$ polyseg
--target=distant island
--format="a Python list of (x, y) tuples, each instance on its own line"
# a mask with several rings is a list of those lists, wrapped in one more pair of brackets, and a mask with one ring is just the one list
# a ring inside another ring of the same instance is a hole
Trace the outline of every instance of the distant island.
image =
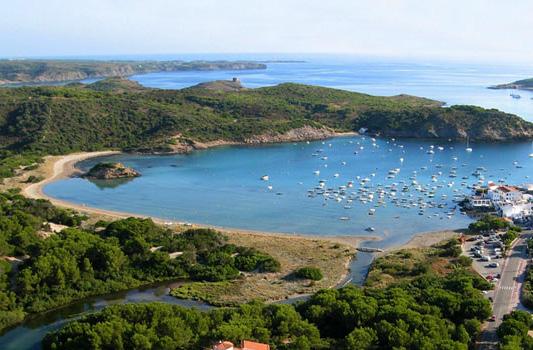
[(511, 83), (503, 84), (488, 87), (490, 88), (488, 89), (510, 89), (529, 90), (533, 90), (533, 78), (528, 78), (530, 79), (525, 79), (516, 81)]
[(266, 69), (266, 64), (252, 61), (183, 61), (179, 60), (169, 61), (122, 61), (118, 60), (112, 61), (86, 60), (35, 60), (0, 60), (0, 85), (10, 84), (67, 82), (68, 81), (78, 81), (90, 78), (102, 78), (116, 76), (126, 77), (130, 75), (166, 71), (215, 70), (237, 70)]

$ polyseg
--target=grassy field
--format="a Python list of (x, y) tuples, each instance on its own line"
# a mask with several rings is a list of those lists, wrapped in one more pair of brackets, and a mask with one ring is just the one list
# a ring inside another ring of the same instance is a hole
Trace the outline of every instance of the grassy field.
[[(172, 290), (171, 294), (180, 298), (190, 298), (207, 301), (212, 304), (223, 305), (232, 305), (257, 299), (265, 301), (281, 300), (294, 295), (312, 293), (318, 290), (335, 286), (344, 278), (347, 272), (347, 265), (355, 253), (355, 249), (350, 246), (325, 240), (303, 238), (299, 237), (284, 237), (280, 235), (272, 235), (225, 231), (224, 234), (229, 237), (229, 242), (241, 246), (253, 247), (270, 255), (281, 263), (281, 269), (280, 273), (258, 274), (251, 273), (238, 280), (228, 282), (212, 283), (197, 282), (184, 285)], [(314, 266), (320, 268), (324, 275), (323, 279), (319, 281), (299, 280), (290, 276), (297, 269), (305, 266)]]

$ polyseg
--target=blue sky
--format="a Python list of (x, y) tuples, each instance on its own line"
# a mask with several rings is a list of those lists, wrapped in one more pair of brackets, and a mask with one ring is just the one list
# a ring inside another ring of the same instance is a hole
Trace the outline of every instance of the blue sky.
[(0, 23), (0, 57), (41, 56), (207, 53), (344, 53), (360, 55), (453, 59), (496, 62), (531, 61), (533, 57), (533, 35), (532, 28), (533, 0), (502, 1), (498, 0), (257, 0), (60, 0), (0, 0), (2, 7), (2, 19)]

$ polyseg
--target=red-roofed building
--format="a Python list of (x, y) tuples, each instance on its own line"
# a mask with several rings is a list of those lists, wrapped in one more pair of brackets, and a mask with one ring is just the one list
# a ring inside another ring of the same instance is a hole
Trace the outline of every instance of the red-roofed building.
[(213, 345), (212, 350), (270, 350), (270, 346), (267, 344), (259, 343), (251, 341), (245, 340), (244, 339), (241, 343), (241, 347), (235, 347), (234, 344), (228, 341), (221, 341)]
[(241, 344), (241, 349), (244, 350), (270, 350), (270, 346), (267, 344), (260, 343), (244, 340)]
[(234, 344), (228, 341), (221, 341), (213, 345), (212, 350), (235, 350), (234, 345)]
[(516, 202), (522, 200), (522, 192), (513, 186), (500, 186), (492, 190), (489, 191), (489, 196), (493, 201), (506, 202)]

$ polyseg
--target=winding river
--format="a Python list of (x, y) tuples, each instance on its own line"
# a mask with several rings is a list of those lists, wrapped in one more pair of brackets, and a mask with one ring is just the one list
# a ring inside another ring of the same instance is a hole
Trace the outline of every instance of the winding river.
[[(72, 303), (66, 306), (32, 316), (19, 325), (7, 331), (0, 336), (0, 350), (36, 350), (41, 349), (41, 341), (47, 333), (59, 329), (69, 322), (87, 314), (100, 310), (109, 305), (146, 302), (161, 302), (204, 310), (208, 310), (213, 307), (199, 301), (178, 299), (169, 295), (169, 290), (184, 282), (162, 282), (156, 284), (134, 289), (101, 296), (85, 298)], [(359, 253), (356, 259), (352, 260), (350, 266), (351, 273), (342, 284), (351, 283), (361, 284), (364, 280), (365, 275), (373, 255), (366, 253)], [(307, 298), (302, 296), (280, 301), (280, 303), (292, 303)]]
[(168, 295), (169, 289), (178, 283), (164, 282), (158, 284), (121, 292), (114, 293), (107, 295), (82, 299), (66, 306), (43, 313), (35, 315), (25, 321), (20, 325), (4, 333), (0, 338), (0, 349), (5, 350), (14, 350), (37, 349), (41, 348), (40, 344), (42, 339), (47, 333), (58, 329), (68, 322), (83, 315), (97, 311), (107, 306), (115, 304), (146, 302), (161, 302), (196, 308), (203, 310), (207, 310), (211, 307), (201, 302), (189, 300), (181, 300)]

